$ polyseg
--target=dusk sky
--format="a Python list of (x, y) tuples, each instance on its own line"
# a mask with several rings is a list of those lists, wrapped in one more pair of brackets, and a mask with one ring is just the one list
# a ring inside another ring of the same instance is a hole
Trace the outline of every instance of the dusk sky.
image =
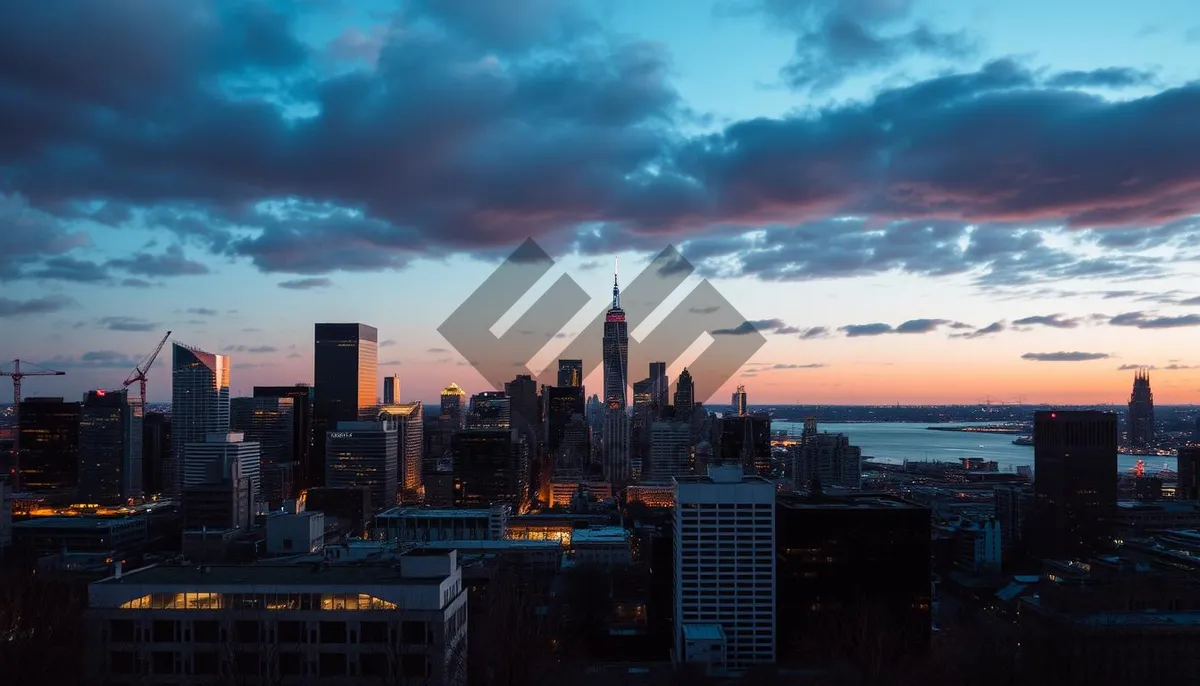
[[(24, 395), (77, 396), (87, 388), (116, 387), (169, 328), (175, 340), (233, 357), (232, 394), (249, 395), (254, 385), (311, 382), (314, 321), (364, 322), (380, 329), (380, 374), (400, 374), (404, 399), (432, 401), (451, 380), (474, 393), (488, 387), (436, 329), (519, 243), (531, 236), (558, 260), (539, 288), (567, 272), (601, 305), (610, 299), (614, 256), (625, 281), (673, 243), (697, 268), (660, 314), (706, 277), (769, 341), (712, 401), (726, 403), (735, 384), (745, 383), (751, 403), (1127, 402), (1135, 366), (1150, 366), (1157, 403), (1200, 403), (1200, 15), (1193, 0), (846, 0), (413, 0), (402, 2), (347, 0), (41, 0), (0, 3), (0, 360), (20, 359), (67, 372), (65, 378), (27, 378)], [(590, 309), (549, 340), (534, 365), (548, 364), (590, 317)], [(151, 401), (170, 399), (169, 349), (150, 376)], [(2, 379), (0, 403), (11, 399), (11, 384)], [(672, 381), (689, 358), (669, 365)]]

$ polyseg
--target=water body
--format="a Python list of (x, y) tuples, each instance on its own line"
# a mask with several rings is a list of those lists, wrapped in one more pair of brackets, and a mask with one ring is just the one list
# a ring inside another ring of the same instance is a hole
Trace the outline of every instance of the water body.
[[(962, 458), (975, 457), (997, 462), (1001, 471), (1015, 471), (1018, 466), (1034, 466), (1034, 450), (1032, 446), (1013, 445), (1014, 435), (992, 434), (928, 430), (929, 423), (881, 423), (819, 423), (818, 428), (822, 431), (846, 434), (852, 444), (860, 447), (864, 456), (888, 463), (927, 460), (955, 462)], [(1175, 457), (1145, 457), (1146, 472), (1154, 472), (1167, 468), (1174, 470), (1176, 465)], [(772, 430), (786, 430), (798, 435), (803, 430), (803, 424), (798, 422), (772, 422)], [(1128, 471), (1136, 466), (1137, 456), (1118, 455), (1118, 467), (1120, 471)], [(986, 426), (986, 423), (932, 424), (941, 427), (972, 426)]]

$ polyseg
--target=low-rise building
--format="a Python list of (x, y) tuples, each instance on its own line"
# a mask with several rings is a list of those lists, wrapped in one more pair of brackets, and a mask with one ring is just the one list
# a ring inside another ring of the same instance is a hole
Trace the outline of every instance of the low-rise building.
[(331, 565), (153, 566), (122, 574), (119, 566), (113, 576), (89, 585), (87, 674), (94, 684), (209, 684), (221, 674), (256, 681), (263, 679), (311, 684), (357, 684), (380, 678), (385, 682), (456, 686), (466, 683), (467, 599), (455, 553), (430, 555), (414, 552), (399, 557), (398, 564), (366, 565)]
[(76, 552), (101, 552), (133, 550), (145, 544), (148, 536), (147, 519), (143, 517), (53, 516), (19, 521), (12, 524), (14, 548), (42, 555), (68, 550)]
[(323, 513), (315, 511), (303, 511), (296, 513), (274, 513), (267, 517), (266, 526), (267, 552), (276, 555), (320, 552), (324, 548), (325, 525), (325, 517)]
[(575, 561), (580, 564), (592, 564), (606, 567), (633, 564), (630, 533), (622, 526), (604, 526), (603, 527), (581, 528), (573, 530), (571, 545)]
[(400, 542), (418, 542), (452, 540), (502, 540), (505, 535), (509, 511), (508, 506), (500, 504), (487, 508), (429, 508), (395, 507), (376, 515), (372, 538)]

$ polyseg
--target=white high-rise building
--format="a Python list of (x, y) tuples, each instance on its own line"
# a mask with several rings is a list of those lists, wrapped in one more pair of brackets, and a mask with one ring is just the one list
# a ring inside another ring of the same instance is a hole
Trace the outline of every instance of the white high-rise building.
[[(257, 504), (261, 499), (261, 484), (260, 473), (261, 451), (259, 442), (244, 442), (244, 433), (209, 433), (203, 442), (194, 442), (184, 445), (184, 456), (182, 474), (184, 487), (199, 486), (216, 483), (232, 478), (244, 478), (250, 482), (251, 502)], [(236, 476), (230, 466), (235, 462), (237, 466)]]
[(674, 540), (674, 622), (676, 659), (682, 662), (702, 662), (712, 669), (711, 646), (705, 643), (706, 655), (696, 655), (696, 636), (718, 636), (724, 647), (722, 663), (732, 672), (741, 672), (755, 665), (775, 662), (775, 609), (776, 587), (775, 554), (775, 485), (761, 477), (744, 475), (739, 464), (710, 466), (707, 476), (675, 477)]
[(171, 434), (171, 458), (164, 467), (164, 490), (170, 494), (179, 495), (183, 485), (184, 454), (186, 444), (204, 442), (209, 434), (228, 432), (230, 424), (230, 357), (211, 353), (173, 342)]

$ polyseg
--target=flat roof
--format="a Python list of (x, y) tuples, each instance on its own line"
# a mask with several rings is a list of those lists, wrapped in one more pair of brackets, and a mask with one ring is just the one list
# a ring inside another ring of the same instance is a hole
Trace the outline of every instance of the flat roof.
[(375, 518), (400, 518), (404, 517), (417, 518), (457, 518), (461, 519), (472, 518), (487, 518), (491, 516), (492, 512), (490, 508), (426, 508), (404, 507), (394, 507), (377, 514)]
[(1200, 513), (1200, 505), (1191, 501), (1176, 501), (1164, 500), (1150, 501), (1128, 500), (1117, 500), (1117, 507), (1122, 510), (1179, 513)]
[(223, 585), (296, 586), (326, 585), (355, 587), (369, 585), (409, 583), (423, 581), (440, 581), (445, 577), (429, 578), (403, 577), (395, 562), (387, 564), (264, 564), (200, 566), (192, 565), (155, 565), (125, 572), (120, 578), (111, 577), (95, 582), (104, 585), (218, 586)]
[(697, 624), (687, 623), (683, 625), (683, 631), (685, 639), (692, 640), (724, 640), (724, 633), (720, 624)]
[(628, 533), (622, 526), (604, 526), (603, 527), (585, 528), (575, 529), (572, 533), (572, 544), (587, 543), (624, 543), (628, 541)]
[(674, 481), (679, 484), (699, 484), (722, 485), (752, 484), (763, 485), (761, 484), (771, 485), (771, 482), (764, 478), (756, 475), (743, 475), (740, 480), (733, 480), (727, 481), (719, 479), (715, 479), (706, 475), (674, 476)]
[(784, 492), (777, 497), (777, 504), (793, 509), (909, 509), (914, 510), (929, 509), (928, 507), (887, 494), (852, 494), (848, 493), (831, 495), (824, 494), (817, 499), (794, 492)]
[(13, 528), (87, 528), (100, 529), (107, 528), (117, 523), (131, 522), (136, 523), (145, 523), (144, 519), (132, 517), (86, 516), (47, 516), (12, 522)]

